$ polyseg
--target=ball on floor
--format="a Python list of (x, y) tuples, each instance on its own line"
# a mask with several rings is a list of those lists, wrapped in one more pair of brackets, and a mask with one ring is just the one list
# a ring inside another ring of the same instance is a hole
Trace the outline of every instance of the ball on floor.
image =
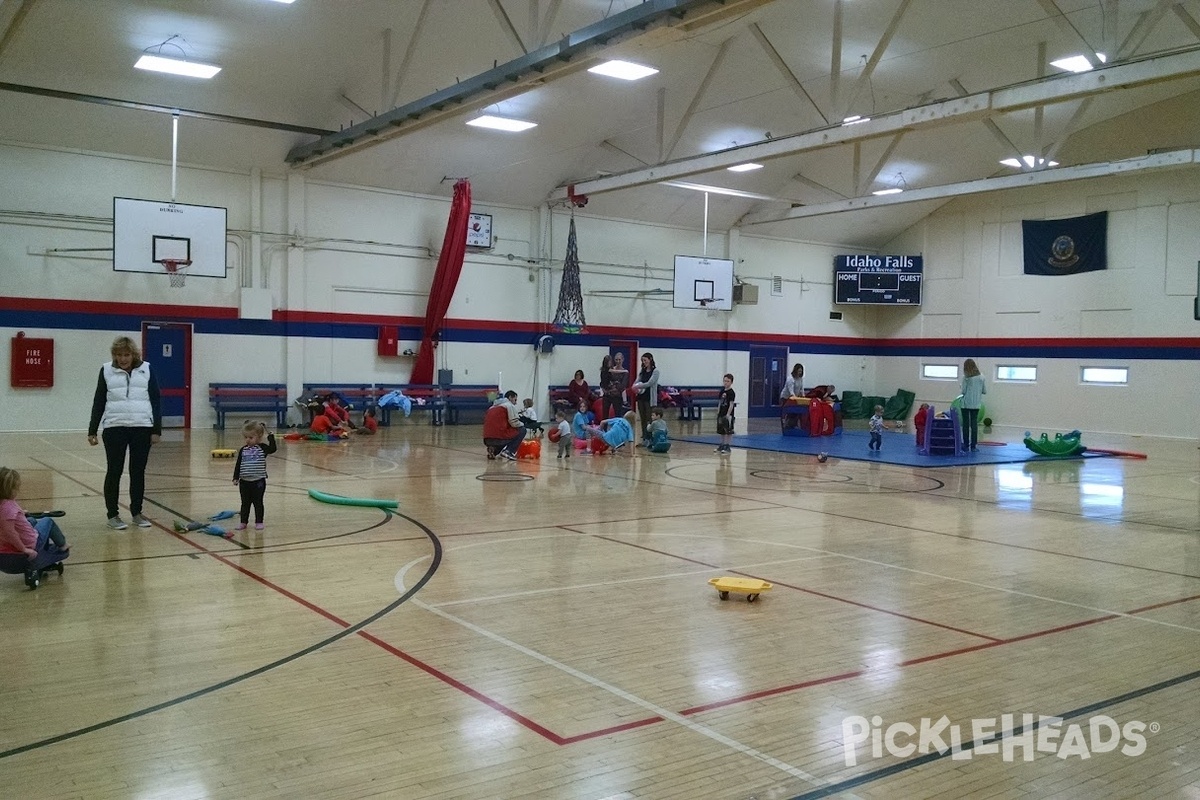
[(828, 458), (828, 454), (823, 452), (817, 455), (818, 462), (823, 463), (827, 462)]

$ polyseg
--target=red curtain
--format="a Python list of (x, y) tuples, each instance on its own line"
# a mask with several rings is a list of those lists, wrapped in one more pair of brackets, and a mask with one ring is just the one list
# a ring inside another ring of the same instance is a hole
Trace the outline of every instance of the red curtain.
[(423, 337), (409, 383), (420, 384), (433, 384), (436, 348), (441, 326), (444, 320), (462, 270), (465, 253), (468, 219), (471, 207), (471, 189), (468, 181), (462, 179), (456, 183), (445, 236), (431, 287), (423, 329)]

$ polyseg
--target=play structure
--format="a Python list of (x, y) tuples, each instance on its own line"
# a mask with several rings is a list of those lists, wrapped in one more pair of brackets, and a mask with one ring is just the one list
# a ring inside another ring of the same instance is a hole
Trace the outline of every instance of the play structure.
[(1034, 439), (1030, 432), (1026, 431), (1024, 441), (1025, 446), (1030, 450), (1040, 456), (1057, 457), (1066, 457), (1080, 455), (1088, 449), (1081, 443), (1081, 433), (1078, 429), (1066, 434), (1056, 433), (1053, 440), (1049, 439), (1048, 434), (1042, 433), (1040, 439)]
[(842, 434), (842, 406), (840, 402), (831, 402), (819, 399), (795, 398), (780, 407), (781, 434), (786, 436), (810, 437)]
[(930, 405), (927, 411), (925, 426), (918, 426), (918, 452), (923, 455), (961, 456), (963, 454), (961, 422), (960, 415), (956, 413), (938, 415), (934, 406)]

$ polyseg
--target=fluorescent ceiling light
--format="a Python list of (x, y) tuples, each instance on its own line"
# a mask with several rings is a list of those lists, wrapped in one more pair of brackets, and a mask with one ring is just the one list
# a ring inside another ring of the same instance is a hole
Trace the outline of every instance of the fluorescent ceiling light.
[(844, 118), (842, 125), (849, 125), (858, 124), (870, 121), (870, 117), (863, 117), (860, 115), (853, 115), (848, 117)]
[(899, 187), (893, 187), (874, 191), (871, 193), (876, 196), (881, 196), (901, 193), (903, 189)]
[(487, 128), (509, 132), (520, 132), (537, 126), (537, 123), (516, 119), (499, 117), (490, 115), (484, 115), (467, 121), (467, 125)]
[[(1093, 66), (1085, 56), (1081, 55), (1077, 55), (1050, 62), (1052, 66), (1068, 71), (1079, 73), (1091, 70)], [(1106, 56), (1102, 53), (1097, 53), (1096, 58), (1102, 63), (1106, 63)]]
[(761, 169), (764, 165), (756, 163), (749, 162), (728, 167), (727, 170), (734, 172), (746, 172)]
[[(1023, 165), (1031, 168), (1035, 165), (1035, 158), (1031, 155), (1024, 155), (1021, 160), (1013, 158), (1002, 159), (999, 163), (1014, 168), (1021, 168)], [(1043, 158), (1036, 158), (1036, 164), (1039, 166), (1058, 166), (1059, 162), (1052, 160), (1048, 162)]]
[(611, 60), (604, 63), (588, 69), (588, 72), (629, 81), (638, 80), (660, 72), (659, 70), (635, 63), (619, 60)]
[(221, 67), (178, 59), (165, 57), (158, 55), (143, 54), (135, 64), (135, 68), (189, 77), (209, 79), (221, 71)]
[(680, 181), (662, 181), (662, 185), (709, 193), (756, 200), (775, 201), (780, 199), (771, 196), (748, 192), (716, 186)]
[(294, 0), (274, 0), (274, 2), (285, 4), (290, 4), (296, 1)]

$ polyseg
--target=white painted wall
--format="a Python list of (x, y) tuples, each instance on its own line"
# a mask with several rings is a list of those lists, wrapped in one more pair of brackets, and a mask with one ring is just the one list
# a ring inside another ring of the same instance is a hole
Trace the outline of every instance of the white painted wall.
[[(898, 387), (916, 390), (919, 399), (944, 404), (957, 394), (957, 385), (920, 380), (920, 358), (846, 356), (803, 352), (812, 347), (880, 338), (944, 340), (1198, 335), (1190, 313), (1200, 241), (1200, 175), (1165, 173), (962, 199), (949, 204), (891, 244), (887, 251), (925, 254), (925, 304), (920, 310), (832, 306), (832, 247), (734, 233), (708, 236), (708, 254), (736, 259), (738, 277), (759, 286), (759, 304), (726, 312), (675, 310), (667, 299), (636, 295), (637, 291), (670, 288), (673, 255), (702, 253), (701, 232), (576, 215), (588, 330), (631, 339), (625, 328), (716, 335), (712, 350), (651, 346), (667, 384), (718, 384), (722, 373), (733, 372), (739, 397), (746, 398), (747, 352), (719, 347), (722, 339), (791, 345), (806, 366), (807, 381), (888, 396)], [(189, 280), (184, 289), (170, 289), (166, 277), (112, 272), (108, 253), (49, 254), (52, 249), (110, 247), (113, 195), (163, 199), (170, 193), (170, 164), (0, 143), (0, 298), (58, 300), (239, 308), (243, 286), (269, 295), (272, 309), (380, 324), (380, 316), (422, 317), (449, 206), (449, 200), (312, 181), (300, 174), (255, 176), (186, 165), (179, 170), (179, 201), (228, 207), (231, 238), (228, 280)], [(1194, 389), (1200, 382), (1200, 360), (1131, 363), (1131, 387), (1079, 387), (1077, 359), (1040, 359), (1037, 385), (989, 385), (988, 410), (1001, 423), (1034, 428), (1196, 436)], [(449, 317), (484, 322), (547, 323), (555, 313), (569, 218), (565, 212), (505, 207), (476, 201), (474, 209), (492, 214), (496, 245), (491, 253), (469, 253)], [(413, 360), (379, 358), (373, 340), (198, 334), (194, 336), (192, 425), (203, 428), (214, 421), (204, 389), (210, 381), (285, 381), (296, 395), (302, 382), (404, 382)], [(113, 337), (139, 331), (42, 329), (25, 324), (26, 335), (55, 338), (57, 366), (54, 389), (13, 389), (0, 378), (0, 400), (7, 410), (0, 429), (83, 429), (97, 372)], [(562, 344), (549, 356), (537, 356), (529, 344), (442, 343), (436, 366), (452, 368), (458, 383), (502, 383), (544, 406), (544, 386), (566, 382), (578, 367), (595, 381), (603, 348)], [(1021, 270), (1020, 219), (1085, 213), (1102, 209), (1110, 213), (1110, 270), (1065, 278), (1025, 277)], [(783, 296), (770, 295), (774, 275), (783, 276)], [(994, 377), (995, 360), (980, 358), (986, 376)], [(0, 337), (10, 339), (19, 328), (0, 326)]]
[[(1004, 339), (1175, 337), (1197, 339), (1200, 329), (1192, 309), (1200, 247), (1200, 173), (1173, 171), (1019, 190), (958, 200), (943, 207), (888, 246), (888, 252), (925, 253), (926, 285), (921, 312), (881, 310), (878, 333), (883, 338)], [(1052, 432), (1074, 430), (1199, 437), (1196, 394), (1200, 381), (1200, 355), (1194, 349), (1192, 360), (1153, 360), (1004, 357), (976, 359), (988, 383), (987, 411), (998, 424)], [(1024, 276), (1020, 220), (1076, 216), (1109, 210), (1108, 269), (1074, 276)], [(915, 388), (919, 400), (945, 406), (959, 393), (958, 384), (920, 379), (921, 362), (961, 363), (956, 359), (881, 358), (876, 372), (881, 386)], [(1081, 385), (1082, 366), (1120, 366), (1131, 370), (1128, 387)], [(1037, 366), (1036, 384), (997, 383), (995, 369), (1000, 363)]]

